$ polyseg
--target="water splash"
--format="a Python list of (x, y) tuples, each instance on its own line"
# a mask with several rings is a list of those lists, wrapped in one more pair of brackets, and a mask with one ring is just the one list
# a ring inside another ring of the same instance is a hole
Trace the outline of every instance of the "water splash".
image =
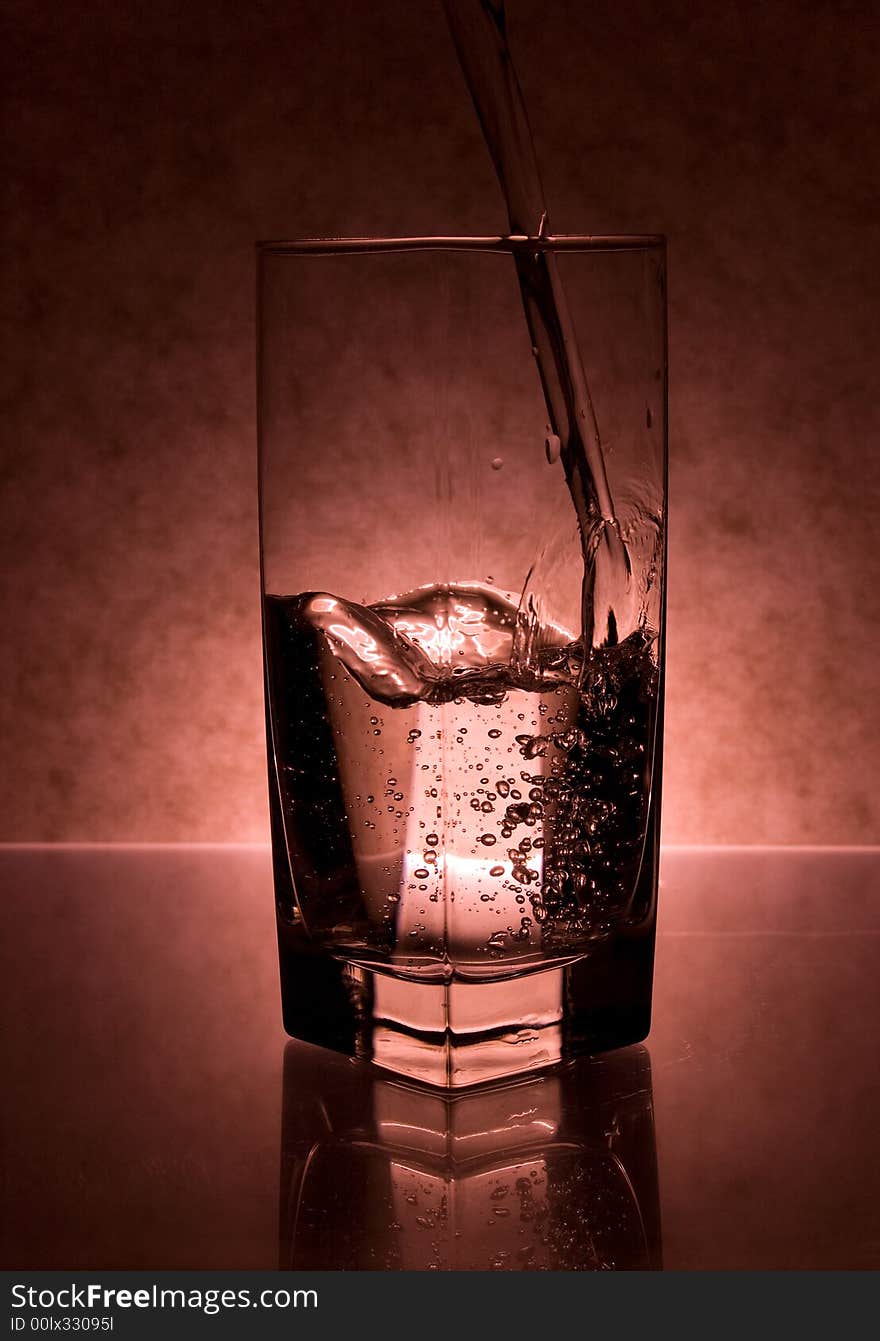
[(305, 593), (289, 602), (291, 615), (323, 636), (330, 651), (373, 700), (400, 709), (419, 702), (440, 704), (459, 698), (485, 704), (499, 701), (510, 688), (532, 689), (576, 678), (582, 658), (581, 649), (561, 627), (525, 621), (513, 597), (480, 584), (434, 585), (368, 607), (325, 593)]

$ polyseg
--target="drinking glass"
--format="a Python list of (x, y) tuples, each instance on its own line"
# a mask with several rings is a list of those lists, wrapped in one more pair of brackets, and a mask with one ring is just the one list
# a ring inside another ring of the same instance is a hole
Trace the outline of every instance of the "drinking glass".
[[(428, 1083), (460, 1086), (539, 1067), (579, 1051), (599, 1051), (641, 1040), (649, 1029), (659, 841), (665, 574), (666, 412), (665, 249), (661, 237), (379, 239), (272, 242), (259, 245), (259, 478), (269, 787), (284, 1026), (290, 1034), (370, 1060)], [(553, 389), (533, 316), (527, 323), (520, 280), (526, 263), (553, 266), (578, 340), (614, 511), (613, 520), (578, 506), (578, 469), (552, 417)], [(596, 554), (610, 525), (626, 550), (622, 576), (595, 582)]]

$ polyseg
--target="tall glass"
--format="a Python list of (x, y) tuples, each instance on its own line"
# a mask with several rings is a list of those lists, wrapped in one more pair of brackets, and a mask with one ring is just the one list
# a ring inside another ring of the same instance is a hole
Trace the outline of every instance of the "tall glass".
[[(544, 239), (403, 239), (269, 243), (259, 247), (259, 387), (260, 503), (269, 781), (284, 1020), (287, 1031), (436, 1084), (465, 1084), (542, 1066), (576, 1050), (598, 1051), (643, 1039), (649, 1029), (658, 857), (663, 664), (666, 442), (665, 250), (662, 238), (565, 238)], [(604, 519), (578, 507), (576, 470), (560, 439), (534, 325), (525, 321), (520, 283), (525, 248), (530, 261), (552, 264), (578, 338), (625, 566), (596, 578)]]

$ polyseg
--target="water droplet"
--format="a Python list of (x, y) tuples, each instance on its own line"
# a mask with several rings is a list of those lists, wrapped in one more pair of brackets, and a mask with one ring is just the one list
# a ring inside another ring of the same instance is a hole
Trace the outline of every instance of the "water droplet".
[(504, 463), (503, 458), (499, 457), (494, 457), (491, 462), (491, 468), (496, 471), (502, 470)]

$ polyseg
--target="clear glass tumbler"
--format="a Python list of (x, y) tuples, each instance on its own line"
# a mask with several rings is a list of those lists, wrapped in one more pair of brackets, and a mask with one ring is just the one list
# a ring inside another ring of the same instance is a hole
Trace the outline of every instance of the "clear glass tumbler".
[[(641, 1040), (649, 1029), (657, 878), (662, 722), (666, 460), (665, 247), (661, 238), (335, 240), (261, 244), (259, 251), (259, 406), (261, 539), (269, 781), (284, 1020), (286, 1031), (432, 1083), (467, 1084), (542, 1066), (579, 1050), (599, 1051)], [(529, 265), (551, 266), (580, 346), (614, 517), (584, 501), (551, 369), (540, 342), (554, 337), (533, 315), (522, 278)], [(609, 527), (626, 563), (600, 572)]]

